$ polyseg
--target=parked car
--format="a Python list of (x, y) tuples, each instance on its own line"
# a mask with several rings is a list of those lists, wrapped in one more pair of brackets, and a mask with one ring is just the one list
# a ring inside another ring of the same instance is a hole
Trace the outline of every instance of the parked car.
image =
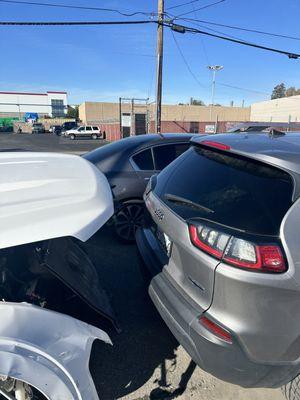
[(105, 174), (111, 185), (115, 199), (119, 204), (118, 210), (114, 216), (113, 221), (114, 228), (117, 235), (121, 240), (129, 242), (135, 241), (135, 229), (142, 224), (144, 213), (143, 194), (150, 177), (154, 174), (159, 172), (175, 159), (189, 148), (189, 142), (193, 135), (187, 134), (165, 134), (161, 136), (154, 134), (146, 134), (127, 138), (101, 147), (83, 156), (95, 165)]
[(137, 244), (142, 261), (141, 266), (144, 275), (151, 279), (149, 293), (158, 311), (177, 339), (200, 367), (219, 378), (244, 387), (279, 387), (285, 385), (285, 393), (289, 400), (300, 399), (300, 261), (299, 240), (300, 202), (300, 134), (294, 133), (274, 137), (266, 134), (220, 134), (212, 139), (197, 137), (192, 140), (192, 148), (150, 181), (145, 193), (145, 202), (151, 217), (145, 227), (137, 231)]
[(68, 130), (65, 132), (65, 136), (71, 138), (69, 139), (73, 140), (77, 138), (91, 138), (96, 140), (97, 139), (103, 138), (103, 136), (99, 127), (95, 126), (82, 126), (74, 129)]
[(70, 121), (68, 122), (64, 122), (62, 125), (62, 131), (64, 132), (68, 130), (75, 129), (78, 125), (76, 121)]
[(35, 134), (41, 134), (45, 133), (45, 128), (43, 124), (41, 123), (34, 123), (32, 126), (32, 133)]
[(49, 132), (54, 134), (58, 136), (60, 136), (62, 133), (62, 126), (60, 125), (54, 125), (49, 128)]
[[(0, 207), (1, 230), (0, 235), (0, 311), (1, 315), (0, 338), (0, 397), (8, 399), (39, 399), (99, 400), (88, 366), (92, 344), (96, 338), (110, 344), (108, 336), (101, 330), (71, 317), (73, 311), (84, 310), (84, 316), (90, 310), (107, 319), (117, 327), (116, 319), (95, 267), (82, 245), (113, 215), (113, 200), (110, 187), (104, 175), (87, 161), (78, 156), (35, 153), (0, 153), (0, 192), (5, 198)], [(36, 396), (35, 389), (46, 397)]]

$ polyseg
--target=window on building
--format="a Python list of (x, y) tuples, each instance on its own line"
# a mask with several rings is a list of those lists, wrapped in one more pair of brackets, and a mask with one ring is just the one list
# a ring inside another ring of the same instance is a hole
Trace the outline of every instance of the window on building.
[(64, 117), (65, 115), (65, 110), (64, 101), (62, 100), (53, 99), (51, 100), (52, 112), (52, 116), (55, 117)]
[(136, 165), (140, 170), (154, 170), (154, 166), (151, 149), (147, 149), (147, 150), (141, 152), (133, 156), (132, 159)]
[(199, 122), (190, 122), (190, 133), (199, 133)]
[(155, 165), (155, 169), (159, 171), (163, 169), (183, 153), (190, 147), (188, 143), (185, 143), (181, 144), (177, 144), (158, 146), (154, 147), (153, 150)]

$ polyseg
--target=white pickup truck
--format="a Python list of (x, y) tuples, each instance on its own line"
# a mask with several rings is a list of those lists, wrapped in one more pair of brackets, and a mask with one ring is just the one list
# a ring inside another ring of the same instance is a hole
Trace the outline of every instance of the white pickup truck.
[(77, 138), (83, 138), (85, 137), (95, 139), (103, 138), (103, 135), (99, 127), (95, 126), (82, 126), (69, 130), (67, 130), (64, 135), (72, 140), (76, 139)]

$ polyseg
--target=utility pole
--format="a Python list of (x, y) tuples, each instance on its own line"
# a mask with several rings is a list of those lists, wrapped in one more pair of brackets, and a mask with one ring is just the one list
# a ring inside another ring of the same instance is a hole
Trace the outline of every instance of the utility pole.
[(163, 24), (164, 18), (164, 0), (158, 0), (158, 22), (159, 20), (157, 35), (157, 75), (156, 98), (156, 112), (155, 127), (156, 133), (161, 134), (161, 118), (162, 96), (162, 85), (163, 63), (163, 42), (164, 36), (163, 38), (164, 30)]
[(120, 131), (120, 139), (124, 138), (123, 137), (123, 133), (122, 120), (122, 99), (120, 96), (119, 101), (119, 119), (120, 123), (119, 127)]

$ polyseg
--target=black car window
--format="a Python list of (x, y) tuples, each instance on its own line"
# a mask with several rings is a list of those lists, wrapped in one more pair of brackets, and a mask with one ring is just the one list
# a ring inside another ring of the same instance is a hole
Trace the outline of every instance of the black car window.
[[(183, 157), (164, 170), (158, 177), (154, 192), (176, 213), (185, 219), (199, 217), (249, 232), (270, 235), (277, 235), (283, 218), (292, 203), (293, 183), (292, 177), (285, 171), (257, 161), (231, 154), (227, 154), (202, 148), (192, 147)], [(188, 202), (176, 201), (176, 198), (191, 201), (204, 208), (188, 206)]]
[(155, 165), (155, 169), (159, 171), (163, 169), (173, 161), (179, 156), (187, 150), (190, 146), (188, 143), (183, 143), (181, 144), (173, 144), (169, 145), (157, 146), (153, 148), (153, 152)]
[(133, 156), (132, 159), (136, 165), (140, 170), (154, 170), (154, 166), (152, 154), (151, 149), (147, 149)]

